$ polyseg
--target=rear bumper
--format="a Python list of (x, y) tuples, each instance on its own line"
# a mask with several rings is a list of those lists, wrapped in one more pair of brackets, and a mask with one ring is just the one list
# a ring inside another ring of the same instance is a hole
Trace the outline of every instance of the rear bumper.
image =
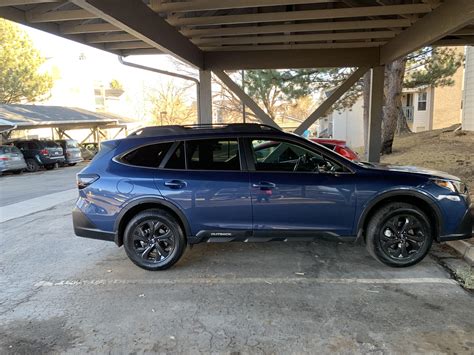
[(14, 162), (4, 162), (0, 163), (0, 171), (5, 172), (3, 171), (8, 171), (21, 170), (26, 169), (26, 163), (23, 161), (16, 161)]
[(115, 233), (101, 230), (96, 228), (96, 227), (76, 206), (72, 212), (73, 220), (74, 232), (76, 236), (94, 239), (109, 241), (115, 242)]
[(60, 163), (64, 163), (65, 161), (65, 160), (64, 156), (52, 157), (39, 156), (41, 157), (39, 159), (41, 164), (46, 165)]
[(452, 234), (440, 236), (440, 241), (446, 241), (466, 239), (473, 237), (474, 219), (474, 203), (471, 203), (464, 216), (456, 232)]
[(69, 164), (74, 163), (78, 163), (83, 161), (83, 159), (79, 157), (77, 158), (66, 158), (65, 163)]

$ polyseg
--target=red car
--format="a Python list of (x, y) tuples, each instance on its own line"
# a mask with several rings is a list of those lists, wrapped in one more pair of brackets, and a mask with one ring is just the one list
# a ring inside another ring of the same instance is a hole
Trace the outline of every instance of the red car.
[(347, 146), (345, 141), (343, 140), (332, 139), (320, 138), (311, 138), (310, 140), (317, 143), (322, 145), (336, 152), (341, 155), (350, 160), (359, 160), (359, 158), (357, 154)]

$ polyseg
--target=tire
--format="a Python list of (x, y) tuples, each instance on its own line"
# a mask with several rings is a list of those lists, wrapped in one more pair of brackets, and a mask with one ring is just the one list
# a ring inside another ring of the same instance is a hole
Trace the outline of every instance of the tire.
[(45, 164), (45, 169), (47, 170), (51, 170), (55, 169), (55, 164), (47, 164), (46, 166)]
[(18, 175), (23, 173), (23, 170), (15, 170), (11, 172), (14, 172), (12, 173)]
[[(175, 217), (160, 209), (150, 209), (139, 213), (131, 219), (126, 228), (124, 234), (124, 248), (128, 256), (133, 263), (142, 268), (148, 270), (155, 271), (167, 269), (176, 263), (182, 255), (186, 246), (186, 240), (182, 229)], [(151, 233), (151, 225), (154, 225), (155, 232)], [(150, 235), (153, 235), (153, 239), (150, 239)], [(164, 238), (165, 234), (168, 237)]]
[(370, 255), (380, 262), (389, 266), (396, 267), (405, 267), (413, 265), (421, 261), (427, 254), (433, 242), (433, 231), (428, 218), (424, 212), (414, 205), (406, 203), (389, 203), (378, 210), (369, 221), (366, 236), (366, 246)]
[(37, 160), (31, 159), (27, 159), (26, 162), (27, 166), (26, 170), (29, 172), (37, 172), (39, 170), (40, 166), (36, 161)]
[(74, 166), (78, 163), (71, 163), (67, 164), (70, 166)]

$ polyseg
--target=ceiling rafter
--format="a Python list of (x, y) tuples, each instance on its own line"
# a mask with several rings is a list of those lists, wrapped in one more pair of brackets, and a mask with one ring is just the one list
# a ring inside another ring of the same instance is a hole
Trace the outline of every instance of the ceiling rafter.
[(378, 29), (376, 28), (403, 28), (411, 26), (411, 21), (406, 19), (389, 19), (385, 20), (367, 20), (351, 21), (329, 22), (307, 23), (275, 25), (257, 26), (234, 27), (220, 28), (198, 29), (182, 29), (181, 33), (188, 37), (197, 38), (224, 36), (235, 36), (249, 34), (266, 34), (286, 32), (309, 32), (324, 31), (347, 30)]
[(281, 6), (287, 5), (312, 4), (339, 2), (341, 0), (223, 0), (197, 0), (193, 1), (171, 2), (162, 3), (158, 3), (151, 6), (154, 11), (161, 12), (183, 12), (204, 11), (213, 10), (232, 9), (256, 7)]
[(340, 40), (350, 40), (373, 39), (388, 39), (396, 36), (396, 32), (392, 31), (373, 31), (371, 32), (353, 32), (335, 33), (313, 34), (291, 35), (263, 36), (232, 37), (224, 38), (217, 38), (193, 40), (194, 43), (200, 46), (209, 45), (209, 46), (222, 45), (249, 44), (259, 44), (285, 42), (306, 42), (317, 41)]
[(405, 5), (375, 6), (352, 8), (340, 8), (317, 10), (306, 10), (287, 12), (257, 13), (249, 14), (213, 16), (193, 17), (186, 17), (175, 19), (171, 19), (167, 22), (175, 26), (188, 26), (217, 25), (247, 23), (270, 22), (307, 20), (330, 19), (358, 17), (381, 16), (420, 13), (426, 13), (431, 11), (431, 6), (424, 4), (409, 4)]

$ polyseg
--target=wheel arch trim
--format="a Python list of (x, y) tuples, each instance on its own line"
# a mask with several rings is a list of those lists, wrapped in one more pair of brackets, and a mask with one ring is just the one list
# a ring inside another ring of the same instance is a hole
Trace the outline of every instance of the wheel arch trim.
[(139, 196), (141, 197), (129, 201), (126, 205), (122, 207), (116, 218), (114, 225), (115, 241), (117, 245), (121, 246), (119, 239), (120, 238), (119, 231), (120, 226), (123, 219), (126, 214), (132, 209), (142, 204), (154, 204), (158, 206), (162, 206), (169, 209), (176, 214), (182, 223), (186, 237), (191, 236), (191, 230), (189, 222), (186, 217), (183, 211), (178, 207), (174, 204), (167, 200), (162, 197), (156, 196)]
[(442, 235), (443, 225), (442, 213), (435, 201), (430, 195), (425, 192), (417, 190), (405, 189), (402, 190), (398, 189), (383, 192), (374, 197), (365, 204), (363, 211), (358, 219), (356, 232), (358, 236), (362, 233), (364, 226), (367, 222), (367, 218), (373, 210), (374, 207), (379, 203), (394, 197), (408, 197), (417, 198), (427, 203), (433, 212), (436, 219), (437, 226), (436, 235), (436, 240), (440, 241), (439, 240), (440, 236)]

